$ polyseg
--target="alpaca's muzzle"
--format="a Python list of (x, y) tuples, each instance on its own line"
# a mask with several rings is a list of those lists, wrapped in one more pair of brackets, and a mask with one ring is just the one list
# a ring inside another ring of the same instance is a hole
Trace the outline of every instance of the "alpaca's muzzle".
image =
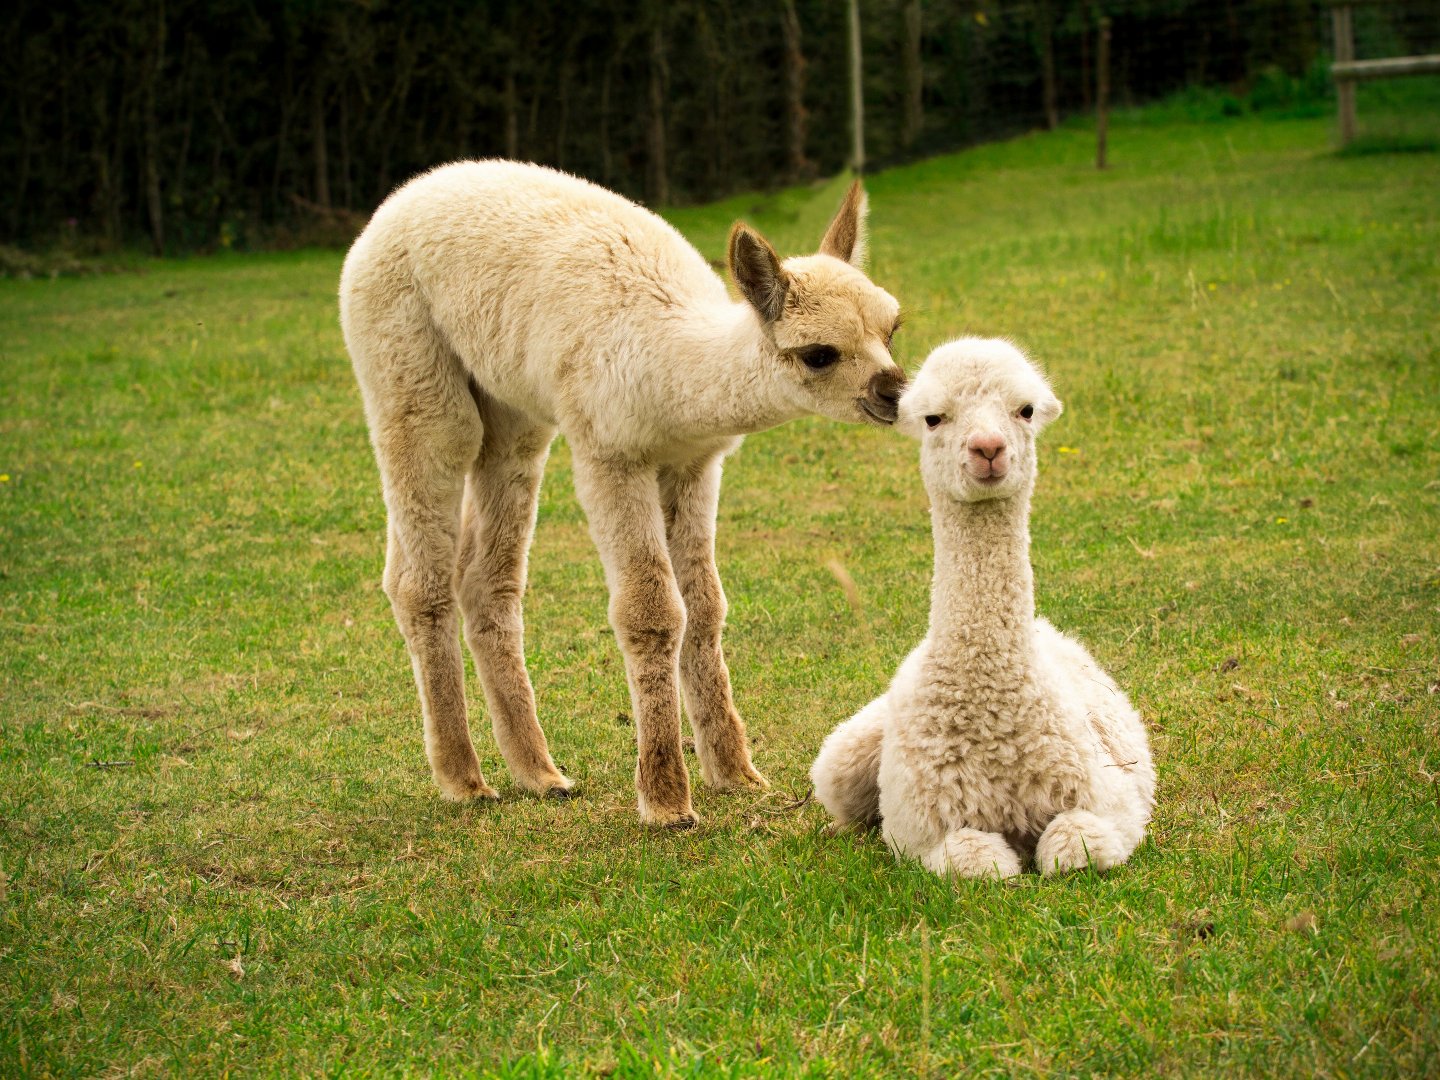
[(899, 401), (906, 384), (903, 373), (883, 371), (875, 374), (868, 384), (866, 396), (858, 399), (858, 405), (863, 412), (872, 419), (882, 424), (893, 425), (897, 419)]

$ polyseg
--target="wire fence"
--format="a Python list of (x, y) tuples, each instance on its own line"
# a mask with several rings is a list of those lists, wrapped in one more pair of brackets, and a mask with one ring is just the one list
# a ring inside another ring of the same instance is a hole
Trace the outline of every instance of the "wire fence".
[[(829, 0), (500, 0), (489, 2), (369, 0), (20, 0), (0, 38), (0, 241), (40, 246), (62, 242), (114, 246), (146, 240), (155, 251), (339, 241), (398, 183), (429, 166), (462, 157), (508, 156), (555, 165), (654, 204), (689, 202), (831, 174), (851, 161), (851, 56), (846, 5)], [(1059, 123), (1095, 110), (1102, 23), (1109, 26), (1108, 96), (1118, 109), (1177, 95), (1200, 117), (1261, 109), (1316, 116), (1334, 109), (1330, 8), (1318, 0), (864, 0), (859, 5), (867, 156), (873, 168)], [(1395, 0), (1355, 8), (1356, 55), (1395, 56), (1440, 51), (1440, 2)], [(1361, 88), (1361, 132), (1408, 114), (1418, 148), (1426, 145), (1425, 80)]]

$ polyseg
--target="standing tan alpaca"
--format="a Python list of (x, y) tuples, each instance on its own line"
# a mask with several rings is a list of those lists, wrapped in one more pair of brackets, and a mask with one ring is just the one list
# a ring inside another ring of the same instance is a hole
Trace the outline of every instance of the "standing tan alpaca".
[(764, 238), (738, 222), (729, 236), (729, 269), (746, 302), (734, 303), (699, 253), (662, 219), (604, 189), (552, 170), (507, 161), (447, 165), (407, 183), (381, 206), (346, 258), (340, 285), (341, 321), (363, 397), (388, 509), (388, 550), (383, 584), (408, 647), (421, 700), (427, 753), (437, 785), (447, 798), (496, 797), (481, 771), (468, 733), (458, 614), (484, 688), (497, 742), (516, 781), (533, 792), (563, 797), (572, 786), (551, 761), (523, 658), (521, 602), (541, 476), (552, 438), (562, 431), (571, 445), (576, 488), (603, 562), (611, 596), (610, 618), (624, 657), (637, 729), (639, 812), (644, 822), (681, 829), (695, 824), (680, 734), (681, 691), (692, 724), (702, 777), (717, 789), (765, 785), (752, 766), (720, 643), (726, 603), (714, 562), (714, 532), (722, 459), (748, 434), (806, 414), (891, 424), (904, 377), (888, 353), (899, 305), (858, 269), (864, 250), (865, 198), (858, 184), (851, 188), (815, 255), (780, 261)]

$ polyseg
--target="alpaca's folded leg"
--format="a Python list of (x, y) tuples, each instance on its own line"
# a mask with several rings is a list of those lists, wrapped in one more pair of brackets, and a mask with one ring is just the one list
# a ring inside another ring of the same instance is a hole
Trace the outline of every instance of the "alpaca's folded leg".
[(665, 515), (669, 555), (686, 610), (685, 630), (678, 664), (684, 701), (694, 734), (697, 758), (705, 784), (721, 790), (767, 788), (767, 782), (753, 766), (747, 744), (746, 729), (735, 706), (721, 641), (727, 604), (714, 559), (715, 524), (720, 482), (722, 458), (718, 455), (691, 468), (662, 468), (659, 475), (660, 493)]
[(1035, 856), (1037, 868), (1046, 876), (1084, 868), (1089, 866), (1101, 872), (1122, 863), (1129, 857), (1135, 845), (1129, 844), (1114, 823), (1089, 811), (1071, 810), (1059, 814), (1051, 821), (1038, 840)]
[(1001, 835), (968, 828), (960, 828), (952, 831), (921, 859), (926, 868), (938, 874), (950, 874), (961, 877), (1005, 879), (1019, 875), (1022, 871), (1019, 856)]
[(838, 826), (856, 825), (871, 826), (880, 820), (878, 775), (885, 722), (888, 714), (887, 698), (882, 697), (873, 701), (853, 717), (836, 727), (825, 740), (810, 772), (817, 800), (829, 811)]

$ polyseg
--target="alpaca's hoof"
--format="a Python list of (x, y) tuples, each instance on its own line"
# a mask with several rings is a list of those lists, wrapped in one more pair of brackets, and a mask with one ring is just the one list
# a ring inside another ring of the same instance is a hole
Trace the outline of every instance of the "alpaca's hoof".
[(440, 793), (445, 800), (460, 803), (474, 801), (497, 802), (501, 799), (498, 792), (480, 778), (465, 781), (439, 781)]
[(500, 794), (485, 781), (478, 760), (468, 745), (463, 747), (445, 746), (432, 746), (427, 743), (427, 751), (432, 777), (444, 799), (455, 802), (465, 802), (475, 800), (498, 800)]
[(689, 808), (666, 811), (660, 811), (642, 804), (641, 811), (641, 820), (644, 825), (669, 831), (682, 832), (694, 829), (698, 823), (698, 816)]
[(1043, 876), (1048, 876), (1091, 868), (1101, 873), (1124, 861), (1125, 854), (1121, 840), (1112, 824), (1087, 811), (1066, 811), (1051, 821), (1038, 840), (1035, 855), (1036, 865)]
[(697, 750), (700, 761), (702, 779), (707, 786), (717, 791), (755, 791), (769, 789), (769, 783), (754, 767), (747, 752), (743, 750), (736, 752), (733, 748), (727, 753), (720, 755), (702, 745)]
[(552, 769), (547, 771), (523, 777), (517, 776), (517, 780), (524, 789), (542, 798), (549, 799), (568, 799), (574, 787), (574, 782), (556, 770)]
[(643, 792), (639, 793), (638, 808), (640, 819), (644, 825), (676, 831), (692, 830), (699, 822), (687, 794), (671, 791), (667, 800), (660, 802), (647, 799)]
[(705, 779), (707, 786), (717, 791), (762, 791), (771, 788), (768, 780), (752, 768), (748, 767), (743, 771), (738, 771)]
[(572, 784), (568, 786), (555, 785), (548, 788), (544, 791), (542, 797), (549, 800), (566, 801), (578, 796), (578, 791)]

